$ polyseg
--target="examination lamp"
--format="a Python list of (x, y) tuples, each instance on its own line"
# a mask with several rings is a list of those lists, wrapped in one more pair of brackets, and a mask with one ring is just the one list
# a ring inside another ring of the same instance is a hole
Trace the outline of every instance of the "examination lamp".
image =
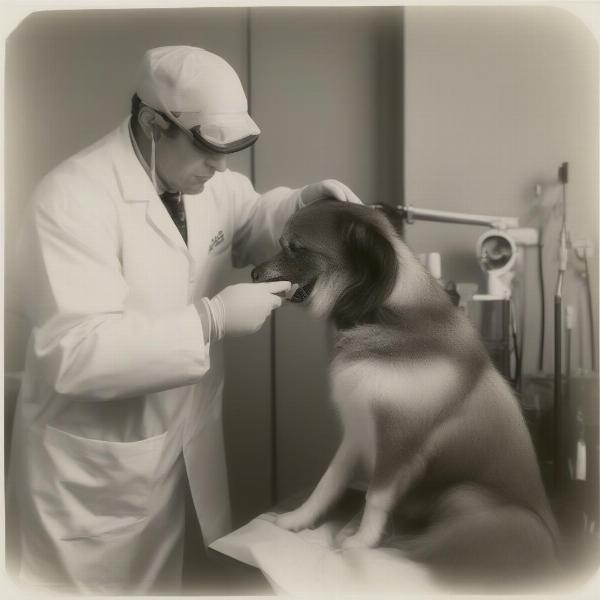
[(538, 245), (538, 231), (531, 228), (519, 228), (518, 218), (483, 215), (436, 210), (415, 208), (411, 206), (397, 206), (399, 211), (407, 223), (412, 223), (416, 220), (471, 225), (488, 226), (490, 229), (482, 234), (476, 243), (476, 254), (479, 264), (487, 276), (487, 287), (486, 294), (475, 295), (473, 299), (510, 299), (512, 283), (516, 269), (521, 266), (522, 258), (521, 247)]
[(478, 240), (476, 246), (476, 254), (481, 267), (487, 276), (487, 296), (505, 299), (510, 299), (512, 282), (516, 270), (522, 266), (522, 254), (521, 247), (526, 246), (533, 246), (538, 244), (538, 231), (531, 228), (512, 228), (504, 230), (493, 229), (483, 233)]

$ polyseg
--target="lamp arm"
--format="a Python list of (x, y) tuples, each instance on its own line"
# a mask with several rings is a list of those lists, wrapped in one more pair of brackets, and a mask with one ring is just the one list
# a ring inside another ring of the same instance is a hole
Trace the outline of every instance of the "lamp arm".
[(407, 206), (396, 206), (407, 223), (411, 224), (416, 220), (484, 226), (500, 229), (518, 228), (518, 218), (484, 215), (437, 210), (418, 208)]

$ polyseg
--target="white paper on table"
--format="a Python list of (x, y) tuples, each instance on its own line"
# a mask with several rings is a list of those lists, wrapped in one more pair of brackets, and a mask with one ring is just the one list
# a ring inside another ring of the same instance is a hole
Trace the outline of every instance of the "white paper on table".
[(381, 595), (405, 593), (444, 593), (443, 587), (435, 584), (427, 568), (406, 559), (399, 550), (389, 548), (340, 550), (333, 545), (334, 536), (340, 529), (333, 524), (327, 523), (315, 529), (292, 533), (274, 525), (275, 513), (266, 513), (254, 519), (244, 526), (210, 545), (211, 549), (261, 569), (277, 592), (292, 595), (322, 596), (330, 598), (343, 594), (372, 595)]

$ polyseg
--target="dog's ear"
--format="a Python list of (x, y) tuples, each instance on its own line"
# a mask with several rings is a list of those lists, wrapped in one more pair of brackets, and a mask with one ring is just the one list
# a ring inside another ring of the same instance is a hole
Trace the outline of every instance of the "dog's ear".
[(383, 304), (393, 289), (398, 271), (397, 259), (393, 246), (376, 224), (366, 219), (360, 219), (351, 214), (344, 214), (341, 225), (342, 237), (345, 253), (346, 267), (351, 274), (351, 281), (334, 306), (332, 316), (337, 327), (341, 329), (351, 327), (361, 323), (377, 321)]
[(384, 204), (377, 204), (372, 206), (373, 208), (384, 214), (390, 223), (394, 228), (397, 234), (401, 236), (403, 235), (404, 219), (401, 212), (396, 208), (392, 206)]

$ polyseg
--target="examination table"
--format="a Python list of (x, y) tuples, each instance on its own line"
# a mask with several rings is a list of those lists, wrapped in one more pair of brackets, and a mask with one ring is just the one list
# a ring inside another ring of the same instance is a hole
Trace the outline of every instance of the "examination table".
[(510, 593), (536, 593), (545, 596), (569, 592), (578, 588), (582, 590), (594, 588), (594, 580), (566, 577), (562, 580), (544, 579), (531, 587), (511, 588), (511, 580), (503, 581), (508, 587), (501, 592), (485, 585), (472, 587), (469, 582), (464, 582), (465, 587), (454, 587), (438, 578), (427, 567), (408, 560), (399, 549), (390, 546), (373, 549), (353, 549), (341, 551), (334, 545), (334, 539), (344, 527), (355, 529), (359, 522), (364, 504), (364, 491), (349, 490), (335, 509), (330, 512), (323, 524), (313, 529), (293, 533), (276, 526), (274, 522), (277, 514), (298, 507), (304, 497), (297, 496), (279, 505), (272, 511), (260, 515), (242, 527), (212, 543), (208, 552), (231, 569), (231, 582), (236, 584), (234, 592), (238, 595), (286, 595), (307, 598), (319, 597), (329, 599), (356, 596), (380, 597), (405, 595), (423, 597), (470, 593)]
[[(359, 520), (364, 500), (364, 492), (350, 490), (323, 524), (313, 529), (294, 533), (281, 529), (274, 524), (276, 514), (299, 506), (301, 498), (297, 496), (277, 506), (275, 510), (260, 515), (242, 527), (211, 544), (209, 552), (223, 564), (227, 562), (234, 578), (238, 579), (236, 592), (243, 595), (254, 594), (278, 594), (332, 597), (341, 594), (372, 594), (380, 595), (404, 593), (439, 593), (445, 590), (436, 584), (427, 569), (406, 560), (396, 548), (337, 550), (332, 541), (342, 528)], [(261, 572), (270, 585), (271, 591), (257, 578)], [(248, 586), (247, 590), (241, 589), (245, 581)]]

